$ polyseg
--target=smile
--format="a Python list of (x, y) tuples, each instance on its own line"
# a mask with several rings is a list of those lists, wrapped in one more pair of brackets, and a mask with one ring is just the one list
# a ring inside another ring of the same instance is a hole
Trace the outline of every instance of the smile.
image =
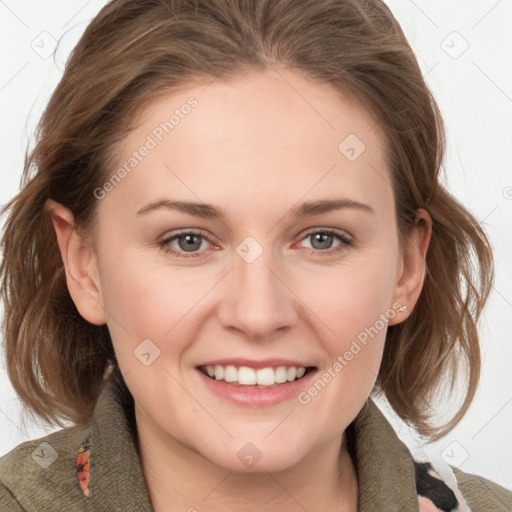
[(307, 374), (314, 370), (316, 367), (301, 367), (289, 366), (267, 367), (256, 369), (247, 366), (223, 365), (198, 366), (199, 370), (213, 380), (226, 382), (236, 386), (250, 386), (263, 388), (268, 387), (275, 387), (289, 382), (293, 382), (301, 379)]

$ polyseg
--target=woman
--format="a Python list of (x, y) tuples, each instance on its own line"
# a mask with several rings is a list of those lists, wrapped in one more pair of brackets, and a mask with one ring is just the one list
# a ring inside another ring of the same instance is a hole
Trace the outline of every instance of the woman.
[[(455, 426), (469, 407), (477, 387), (480, 357), (476, 324), (488, 295), (493, 273), (491, 250), (485, 234), (470, 213), (445, 191), (438, 180), (444, 145), (442, 120), (411, 50), (391, 12), (379, 1), (216, 0), (176, 1), (113, 0), (97, 15), (76, 47), (40, 124), (39, 142), (25, 164), (26, 185), (7, 207), (2, 284), (5, 307), (5, 341), (10, 379), (23, 401), (46, 421), (72, 420), (76, 426), (21, 445), (0, 460), (0, 496), (4, 510), (89, 510), (288, 511), (511, 510), (512, 493), (486, 479), (415, 462), (370, 398), (382, 391), (396, 412), (422, 434), (437, 439)], [(431, 404), (444, 383), (467, 367), (467, 396), (447, 425), (433, 425)]]

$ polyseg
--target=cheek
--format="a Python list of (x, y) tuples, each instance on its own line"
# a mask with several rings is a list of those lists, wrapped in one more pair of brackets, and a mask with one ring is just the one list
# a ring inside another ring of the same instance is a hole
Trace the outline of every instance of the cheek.
[[(211, 286), (204, 272), (165, 265), (165, 257), (156, 249), (138, 249), (119, 251), (112, 250), (101, 259), (100, 275), (104, 304), (108, 311), (117, 321), (141, 334), (148, 335), (152, 333), (161, 337), (165, 333), (192, 308)], [(147, 328), (147, 333), (140, 332)]]
[(389, 244), (382, 244), (382, 246), (353, 255), (338, 266), (329, 268), (314, 276), (305, 274), (302, 279), (301, 297), (306, 305), (317, 315), (319, 320), (324, 326), (327, 338), (334, 340), (334, 348), (343, 349), (345, 344), (376, 324), (382, 330), (382, 315), (386, 315), (391, 308), (394, 291), (397, 251)]
[[(352, 259), (353, 264), (341, 267), (332, 273), (333, 280), (325, 281), (320, 294), (318, 286), (315, 293), (314, 280), (309, 280), (310, 297), (312, 308), (319, 316), (325, 333), (323, 340), (324, 346), (330, 357), (327, 368), (319, 373), (322, 380), (332, 382), (332, 406), (336, 409), (336, 404), (350, 402), (355, 412), (360, 407), (372, 389), (378, 373), (384, 347), (388, 321), (396, 316), (396, 311), (392, 308), (397, 253), (391, 246), (383, 244), (379, 249), (365, 252), (364, 257)], [(348, 396), (346, 390), (351, 390)]]
[[(178, 279), (170, 279), (169, 272), (155, 271), (155, 267), (129, 251), (116, 253), (113, 251), (101, 260), (100, 275), (104, 305), (109, 317), (108, 325), (118, 360), (123, 370), (139, 363), (133, 356), (139, 345), (147, 339), (154, 345), (153, 352), (163, 351), (165, 341), (171, 339), (173, 326), (177, 324), (186, 312), (187, 301), (180, 292), (181, 286)], [(173, 343), (176, 350), (180, 348)]]
[[(160, 350), (178, 352), (185, 349), (183, 340), (192, 339), (194, 332), (214, 305), (211, 301), (212, 295), (208, 296), (222, 274), (210, 267), (200, 265), (192, 269), (188, 266), (167, 265), (158, 250), (115, 250), (123, 245), (111, 240), (109, 246), (111, 250), (104, 253), (100, 261), (100, 276), (104, 305), (110, 316), (109, 327), (120, 365), (123, 351), (133, 358), (133, 350), (145, 339), (151, 339)], [(313, 267), (309, 266), (292, 269), (286, 278), (305, 308), (305, 316), (333, 358), (349, 350), (352, 340), (362, 337), (366, 328), (371, 328), (390, 305), (393, 288), (393, 279), (396, 260), (392, 246), (382, 244), (371, 250), (361, 250), (336, 264)], [(297, 300), (292, 297), (283, 295), (283, 300)], [(367, 358), (370, 351), (365, 351)]]

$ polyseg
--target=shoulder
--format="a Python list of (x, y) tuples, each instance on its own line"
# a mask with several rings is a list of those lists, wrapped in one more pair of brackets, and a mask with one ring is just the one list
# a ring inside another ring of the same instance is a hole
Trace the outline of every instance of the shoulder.
[(472, 512), (485, 512), (489, 511), (498, 512), (512, 512), (512, 490), (509, 490), (496, 483), (478, 475), (466, 473), (456, 468), (452, 468), (456, 477), (458, 486), (461, 493), (466, 501)]
[(465, 473), (458, 469), (436, 460), (435, 464), (414, 462), (416, 474), (416, 487), (420, 501), (420, 512), (434, 510), (468, 512), (468, 506), (471, 512), (486, 512), (491, 510), (495, 512), (512, 512), (512, 492), (493, 482), (477, 475)]
[[(76, 463), (77, 459), (76, 447), (82, 445), (87, 439), (87, 429), (76, 427), (70, 427), (58, 431), (44, 437), (22, 443), (0, 458), (0, 494), (2, 506), (1, 510), (7, 512), (21, 510), (34, 510), (43, 504), (47, 507), (51, 504), (56, 505), (55, 498), (58, 497), (58, 508), (73, 509), (76, 498), (80, 496), (81, 491), (77, 477)], [(75, 484), (70, 486), (70, 481)]]
[(4, 485), (0, 483), (0, 500), (1, 510), (4, 512), (23, 512), (25, 511), (9, 490)]
[(6, 512), (22, 510), (26, 512), (53, 512), (57, 510), (78, 512), (82, 511), (109, 512), (116, 510), (153, 511), (138, 456), (135, 439), (124, 398), (111, 381), (105, 383), (95, 407), (93, 415), (86, 425), (65, 428), (42, 438), (22, 443), (0, 459), (0, 511)]

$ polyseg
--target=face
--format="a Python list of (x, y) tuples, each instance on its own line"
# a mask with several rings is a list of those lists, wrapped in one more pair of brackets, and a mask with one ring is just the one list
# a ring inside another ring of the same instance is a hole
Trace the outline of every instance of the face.
[[(404, 259), (398, 243), (391, 178), (384, 158), (384, 139), (371, 116), (329, 86), (312, 83), (296, 73), (255, 73), (233, 81), (194, 84), (153, 103), (118, 149), (118, 166), (98, 194), (98, 223), (95, 229), (95, 253), (91, 266), (122, 373), (136, 403), (137, 423), (167, 443), (201, 456), (214, 465), (234, 471), (275, 471), (293, 466), (340, 439), (343, 431), (357, 415), (374, 386), (382, 355), (387, 326), (403, 319), (397, 309), (404, 301)], [(262, 458), (251, 470), (243, 457), (260, 453)]]

